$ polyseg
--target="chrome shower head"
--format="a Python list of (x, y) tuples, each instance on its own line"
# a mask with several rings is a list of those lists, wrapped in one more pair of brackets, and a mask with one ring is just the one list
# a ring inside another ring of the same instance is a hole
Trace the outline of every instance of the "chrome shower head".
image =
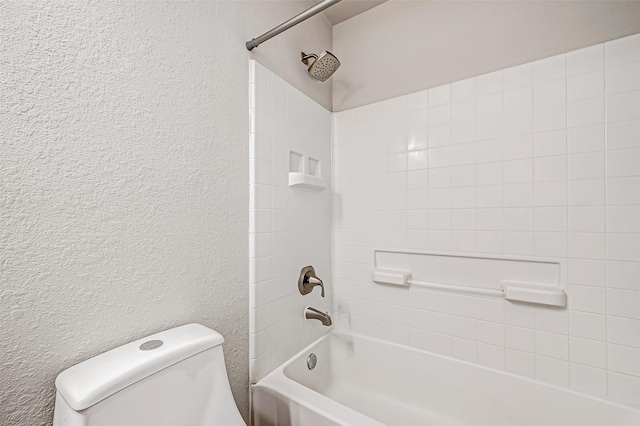
[(315, 59), (308, 68), (308, 72), (311, 77), (319, 81), (323, 82), (330, 78), (340, 65), (339, 61), (332, 53), (325, 51), (318, 56), (314, 54), (306, 54), (301, 52), (302, 61), (305, 65), (309, 65), (309, 59), (313, 58)]

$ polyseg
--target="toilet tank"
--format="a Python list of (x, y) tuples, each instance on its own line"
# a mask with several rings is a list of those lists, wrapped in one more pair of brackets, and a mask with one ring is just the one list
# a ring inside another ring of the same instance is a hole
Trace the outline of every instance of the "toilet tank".
[(228, 380), (222, 348), (223, 338), (220, 334), (199, 324), (190, 324), (159, 333), (122, 346), (78, 364), (62, 372), (56, 379), (57, 392), (53, 426), (226, 426), (245, 425), (235, 405)]

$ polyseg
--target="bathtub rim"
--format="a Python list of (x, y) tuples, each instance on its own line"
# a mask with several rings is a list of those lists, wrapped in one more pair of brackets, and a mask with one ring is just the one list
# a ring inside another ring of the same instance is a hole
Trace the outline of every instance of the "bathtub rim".
[(326, 396), (288, 377), (284, 371), (287, 367), (304, 356), (309, 350), (335, 335), (365, 337), (358, 334), (339, 332), (332, 330), (312, 342), (256, 383), (251, 385), (252, 398), (256, 398), (252, 395), (256, 389), (263, 389), (270, 394), (274, 392), (307, 409), (318, 413), (339, 425), (346, 426), (360, 425), (365, 426), (388, 426), (383, 423)]
[(285, 369), (296, 361), (304, 358), (313, 348), (334, 337), (345, 336), (368, 340), (380, 344), (389, 345), (404, 350), (408, 350), (443, 360), (477, 368), (495, 374), (501, 374), (516, 379), (522, 380), (533, 385), (541, 386), (558, 391), (565, 392), (592, 402), (603, 403), (615, 408), (632, 413), (640, 418), (640, 407), (627, 405), (608, 399), (596, 397), (570, 388), (556, 385), (532, 378), (507, 371), (493, 368), (472, 362), (377, 338), (357, 333), (334, 329), (314, 341), (301, 350), (258, 382), (251, 385), (252, 390), (262, 388), (274, 391), (308, 409), (318, 412), (338, 424), (348, 426), (355, 424), (377, 426), (386, 426), (385, 424), (340, 403), (306, 386), (287, 376)]

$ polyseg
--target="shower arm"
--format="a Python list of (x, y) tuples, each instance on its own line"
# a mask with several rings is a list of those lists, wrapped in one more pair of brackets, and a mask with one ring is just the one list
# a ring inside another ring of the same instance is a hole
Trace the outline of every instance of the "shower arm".
[(316, 60), (318, 60), (318, 56), (314, 54), (306, 54), (303, 52), (301, 52), (301, 58), (303, 59), (300, 61), (306, 65), (308, 65), (308, 60), (312, 58), (313, 58)]
[(262, 43), (281, 33), (303, 21), (332, 6), (342, 0), (325, 0), (320, 3), (306, 10), (285, 22), (258, 37), (250, 40), (245, 43), (246, 48), (250, 51), (257, 47)]

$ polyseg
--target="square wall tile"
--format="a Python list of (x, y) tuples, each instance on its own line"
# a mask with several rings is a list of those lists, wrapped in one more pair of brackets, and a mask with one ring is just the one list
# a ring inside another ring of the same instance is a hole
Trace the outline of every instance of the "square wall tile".
[[(589, 73), (581, 74), (572, 76), (567, 79), (567, 98), (568, 102), (573, 102), (598, 97), (604, 96), (605, 92), (605, 75), (604, 70), (600, 69)], [(609, 71), (607, 74), (607, 79), (609, 79)]]
[(554, 156), (566, 154), (567, 150), (567, 133), (564, 129), (550, 132), (536, 133), (534, 136), (534, 156), (539, 157)]
[(606, 164), (607, 168), (607, 176), (610, 177), (640, 176), (640, 148), (629, 148), (631, 149), (610, 150), (607, 154), (607, 160)]
[(566, 55), (558, 55), (533, 62), (533, 78), (534, 84), (566, 77)]
[[(505, 351), (504, 347), (496, 346), (482, 343), (478, 343), (477, 347), (478, 349), (478, 363), (485, 366), (498, 369), (505, 369)], [(524, 364), (528, 363), (525, 359)], [(511, 362), (512, 366), (515, 362)], [(513, 367), (517, 369), (517, 365)], [(525, 368), (525, 371), (530, 371)]]
[(453, 349), (453, 357), (455, 358), (464, 360), (472, 362), (476, 362), (477, 358), (477, 342), (464, 339), (453, 338), (452, 341)]
[(570, 76), (587, 73), (594, 71), (599, 70), (604, 68), (604, 43), (570, 52), (567, 55), (567, 75)]
[(638, 349), (640, 349), (640, 320), (612, 316), (608, 318), (607, 325), (607, 339), (609, 343), (611, 343), (628, 346)]
[(640, 319), (640, 292), (629, 290), (609, 289), (607, 292), (607, 312), (609, 315), (623, 317), (630, 319)]
[(551, 181), (549, 182), (536, 182), (534, 186), (534, 205), (538, 207), (565, 206), (567, 203), (567, 188), (565, 184), (560, 184), (557, 182)]
[(606, 313), (606, 288), (601, 287), (577, 285), (571, 284), (568, 291), (569, 307), (572, 310), (591, 313), (604, 314)]
[(568, 212), (569, 214), (569, 231), (574, 232), (590, 232), (597, 233), (605, 231), (605, 208), (602, 206), (575, 206), (569, 208)]
[(535, 231), (550, 232), (559, 232), (567, 230), (567, 207), (536, 207), (534, 210), (534, 227)]
[(640, 235), (636, 234), (629, 234), (625, 233), (613, 234), (606, 234), (606, 255), (608, 260), (621, 261), (627, 261), (640, 262)]
[(606, 67), (610, 67), (640, 60), (640, 33), (626, 37), (624, 37), (614, 40), (605, 43), (605, 63)]
[(537, 83), (533, 86), (533, 98), (535, 107), (540, 107), (557, 104), (563, 104), (567, 102), (566, 93), (567, 95), (566, 81), (564, 78)]
[(518, 351), (510, 349), (505, 349), (505, 368), (507, 371), (525, 376), (531, 377), (535, 377), (535, 356), (530, 353)]
[(640, 349), (620, 345), (610, 344), (608, 346), (608, 365), (610, 370), (619, 373), (631, 375), (636, 377), (640, 377)]
[(619, 178), (611, 178), (607, 179), (607, 205), (621, 205), (640, 204), (640, 177), (623, 177)]
[(605, 156), (603, 152), (592, 152), (594, 153), (574, 154), (568, 156), (568, 179), (591, 179), (604, 177), (605, 173)]
[(573, 258), (582, 259), (602, 259), (605, 257), (606, 249), (606, 241), (605, 234), (601, 233), (569, 233), (569, 256)]
[(505, 327), (505, 346), (508, 348), (530, 353), (535, 353), (535, 334), (532, 329), (509, 326)]
[(640, 399), (640, 378), (634, 376), (613, 372), (609, 372), (608, 376), (609, 390), (609, 397), (615, 401), (626, 404), (637, 406), (637, 403)]
[(640, 147), (640, 120), (636, 119), (635, 120), (631, 120), (608, 123), (606, 127), (608, 149), (614, 149), (629, 148)]
[(516, 255), (533, 255), (534, 251), (534, 237), (532, 232), (505, 232), (503, 235), (503, 246), (505, 254)]
[(606, 96), (605, 103), (607, 115), (606, 119), (607, 123), (625, 120), (631, 120), (640, 118), (640, 91), (629, 91), (608, 95)]
[(535, 325), (535, 309), (531, 305), (512, 302), (505, 302), (505, 324), (517, 327), (534, 329)]
[[(566, 128), (567, 124), (567, 105), (563, 104), (554, 104), (552, 105), (543, 105), (534, 107), (534, 132), (543, 132), (555, 130), (560, 130)], [(590, 115), (589, 115), (587, 120), (582, 120), (580, 121), (574, 120), (574, 124), (576, 125), (580, 122), (589, 121), (593, 116), (593, 112), (589, 110)]]
[(600, 396), (607, 396), (607, 370), (587, 366), (575, 363), (570, 363), (570, 388), (593, 395)]
[[(592, 179), (570, 180), (568, 183), (568, 204), (571, 206), (603, 206), (605, 203), (605, 180), (602, 178)], [(611, 193), (611, 191), (607, 191), (607, 195)]]
[(606, 93), (611, 94), (630, 91), (633, 90), (640, 90), (640, 60), (634, 62), (613, 66), (608, 68), (606, 74)]
[(567, 126), (571, 128), (583, 126), (594, 125), (604, 123), (605, 102), (604, 97), (597, 97), (584, 100), (569, 102), (567, 106)]
[(525, 86), (531, 86), (533, 82), (533, 67), (531, 63), (525, 64), (509, 68), (503, 70), (503, 88), (505, 91)]
[(587, 312), (570, 311), (570, 324), (569, 331), (571, 336), (594, 340), (603, 341), (607, 340), (607, 316), (600, 314), (595, 314)]
[(558, 156), (554, 156), (538, 158), (534, 159), (534, 181), (538, 182), (551, 181), (566, 181), (567, 175), (567, 158), (563, 154)]
[(604, 287), (607, 273), (607, 266), (605, 261), (601, 260), (573, 259), (569, 259), (568, 270), (568, 279), (569, 283)]
[(450, 103), (450, 93), (451, 85), (442, 85), (428, 90), (428, 103), (429, 107), (433, 107)]
[(492, 73), (481, 75), (475, 78), (475, 84), (476, 96), (482, 96), (502, 91), (502, 71), (498, 71)]
[(606, 279), (607, 287), (612, 288), (634, 290), (640, 290), (640, 262), (626, 262), (610, 261), (607, 262), (606, 275)]
[(567, 335), (537, 331), (535, 332), (536, 350), (536, 354), (548, 357), (550, 357), (562, 360), (568, 360), (569, 356), (569, 340)]
[(527, 159), (532, 157), (533, 148), (532, 135), (530, 134), (524, 134), (526, 135), (513, 136), (503, 139), (503, 160), (510, 160)]
[(563, 386), (567, 387), (569, 384), (569, 363), (564, 361), (559, 360), (542, 356), (536, 356), (536, 378), (545, 382), (559, 386)]
[(602, 151), (605, 147), (605, 132), (604, 125), (600, 124), (587, 126), (577, 127), (568, 129), (567, 135), (568, 145), (568, 152), (573, 154), (585, 152)]
[(464, 101), (475, 98), (476, 94), (475, 89), (475, 79), (471, 78), (471, 79), (462, 80), (451, 84), (451, 98), (452, 102)]

